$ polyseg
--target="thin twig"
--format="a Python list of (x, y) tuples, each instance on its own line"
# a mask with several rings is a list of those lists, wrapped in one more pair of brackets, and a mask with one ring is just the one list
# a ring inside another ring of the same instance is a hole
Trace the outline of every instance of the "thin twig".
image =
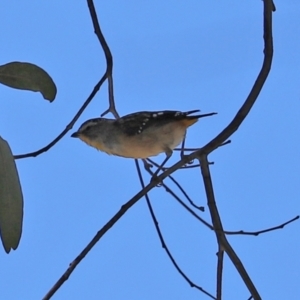
[[(204, 207), (203, 206), (199, 206), (195, 204), (186, 192), (175, 178), (170, 175), (168, 176), (179, 189), (190, 203), (193, 207), (203, 212), (204, 211)], [(144, 162), (144, 167), (149, 174), (153, 175), (153, 173), (150, 169), (148, 164)], [(158, 166), (158, 164), (150, 159), (148, 159), (153, 165)]]
[(62, 132), (52, 141), (47, 145), (40, 149), (36, 151), (24, 154), (17, 155), (13, 155), (15, 159), (21, 159), (31, 157), (35, 157), (47, 151), (54, 146), (57, 142), (63, 138), (68, 131), (72, 129), (75, 123), (81, 115), (83, 112), (93, 99), (96, 94), (99, 90), (102, 85), (105, 81), (107, 77), (106, 76), (106, 72), (95, 86), (93, 90), (89, 96), (76, 114), (70, 122)]
[(199, 210), (203, 212), (205, 211), (205, 210), (203, 206), (199, 206), (195, 204), (194, 203), (191, 199), (187, 193), (179, 183), (173, 176), (169, 175), (169, 177), (174, 184), (176, 185), (186, 198), (192, 206), (198, 210)]
[(216, 287), (217, 293), (217, 300), (221, 300), (222, 298), (222, 282), (223, 268), (224, 252), (222, 248), (219, 244), (219, 247), (217, 255), (217, 281), (216, 279), (217, 285), (217, 289)]
[[(200, 148), (184, 148), (184, 151), (188, 151), (191, 152), (196, 151), (202, 149)], [(227, 145), (231, 143), (231, 140), (228, 140), (224, 142), (219, 145), (219, 147)], [(182, 151), (182, 149), (180, 148), (177, 148), (173, 149), (174, 152), (174, 150), (176, 151)]]
[(93, 0), (87, 0), (89, 10), (93, 24), (95, 33), (96, 34), (98, 38), (105, 55), (107, 68), (106, 73), (108, 81), (109, 108), (105, 111), (105, 112), (101, 114), (101, 117), (110, 112), (113, 114), (116, 119), (119, 118), (119, 114), (117, 112), (115, 105), (113, 87), (113, 60), (111, 52), (109, 47), (100, 28), (96, 11), (94, 5)]
[[(153, 160), (149, 158), (148, 158), (144, 160), (145, 168), (149, 168), (153, 166), (159, 167), (160, 165), (158, 164)], [(191, 161), (188, 162), (188, 163), (177, 169), (181, 170), (188, 169), (197, 168), (201, 165), (199, 164), (187, 165), (191, 163)], [(169, 168), (167, 167), (162, 167), (161, 170), (163, 171), (165, 171)], [(146, 163), (145, 165), (145, 161), (147, 161), (150, 163)], [(210, 164), (214, 164), (212, 161)]]
[(225, 234), (230, 235), (250, 235), (257, 236), (261, 234), (273, 231), (280, 229), (282, 229), (287, 225), (299, 219), (299, 215), (290, 220), (281, 224), (277, 226), (262, 230), (253, 232), (243, 231), (245, 230), (235, 231), (224, 231)]

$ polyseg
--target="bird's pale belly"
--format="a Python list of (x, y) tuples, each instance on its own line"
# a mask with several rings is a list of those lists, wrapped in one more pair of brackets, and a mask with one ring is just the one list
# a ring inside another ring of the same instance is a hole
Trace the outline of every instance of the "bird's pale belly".
[(157, 155), (161, 153), (169, 152), (179, 145), (182, 141), (185, 135), (185, 129), (179, 134), (175, 136), (169, 133), (169, 132), (164, 135), (160, 135), (159, 140), (156, 135), (150, 136), (152, 135), (145, 135), (144, 137), (142, 133), (138, 140), (136, 137), (129, 139), (126, 144), (122, 144), (122, 147), (115, 147), (112, 152), (116, 152), (113, 154), (117, 155), (130, 158), (146, 158)]

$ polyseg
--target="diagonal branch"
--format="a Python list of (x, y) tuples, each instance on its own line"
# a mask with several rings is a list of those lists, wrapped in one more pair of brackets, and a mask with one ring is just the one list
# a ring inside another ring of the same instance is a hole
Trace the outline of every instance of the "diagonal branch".
[(203, 147), (202, 150), (198, 150), (198, 153), (205, 151), (206, 154), (210, 153), (217, 148), (223, 143), (237, 130), (249, 113), (254, 104), (258, 97), (269, 74), (271, 68), (273, 55), (273, 49), (272, 26), (272, 1), (268, 0), (264, 0), (264, 10), (263, 14), (264, 18), (264, 58), (262, 67), (252, 88), (249, 94), (244, 103), (239, 110), (236, 115), (227, 127), (219, 134), (212, 140)]
[(119, 211), (101, 228), (90, 242), (74, 260), (69, 266), (69, 267), (58, 280), (45, 296), (43, 299), (44, 300), (50, 299), (55, 293), (70, 276), (77, 266), (96, 244), (109, 229), (113, 227), (122, 216), (141, 198), (148, 192), (155, 187), (155, 182), (149, 184), (143, 189), (139, 192), (121, 207)]
[(43, 153), (48, 151), (51, 148), (60, 140), (65, 136), (68, 131), (72, 129), (75, 123), (81, 115), (83, 112), (93, 99), (106, 79), (106, 72), (95, 86), (93, 90), (89, 96), (76, 114), (70, 122), (62, 132), (52, 141), (47, 145), (40, 149), (36, 151), (24, 154), (17, 155), (13, 155), (15, 159), (21, 159), (31, 157), (35, 157)]

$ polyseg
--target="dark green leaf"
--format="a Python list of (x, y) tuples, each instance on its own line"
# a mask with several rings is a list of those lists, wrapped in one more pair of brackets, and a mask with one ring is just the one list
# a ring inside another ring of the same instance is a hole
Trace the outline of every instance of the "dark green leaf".
[(28, 90), (41, 92), (44, 98), (52, 102), (55, 98), (57, 90), (55, 84), (50, 76), (44, 70), (39, 67), (35, 65), (30, 63), (16, 62), (12, 62), (7, 64), (0, 66), (0, 83), (1, 83), (10, 87), (18, 89)]
[(0, 232), (2, 243), (6, 252), (9, 253), (11, 249), (15, 250), (18, 246), (21, 237), (23, 216), (23, 199), (22, 192), (14, 158), (7, 142), (0, 137)]

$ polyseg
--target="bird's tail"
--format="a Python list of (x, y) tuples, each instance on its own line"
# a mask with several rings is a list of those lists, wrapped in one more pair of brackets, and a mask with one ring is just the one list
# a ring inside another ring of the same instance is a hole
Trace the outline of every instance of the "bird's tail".
[(191, 116), (189, 115), (200, 111), (201, 110), (193, 110), (191, 111), (185, 112), (185, 116), (186, 116), (183, 121), (184, 121), (185, 125), (188, 127), (192, 125), (197, 122), (199, 118), (201, 118), (211, 116), (216, 114), (218, 114), (214, 112), (212, 113), (202, 114)]

